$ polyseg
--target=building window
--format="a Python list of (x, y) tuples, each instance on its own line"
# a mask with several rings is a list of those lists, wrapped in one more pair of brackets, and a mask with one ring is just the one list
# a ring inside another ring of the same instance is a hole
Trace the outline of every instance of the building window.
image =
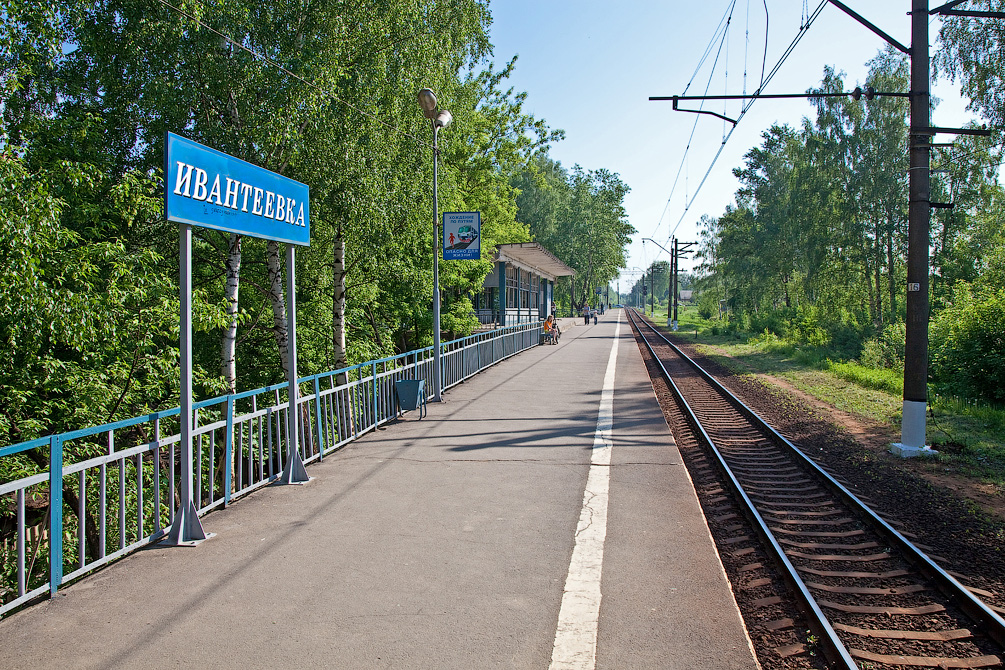
[(518, 269), (511, 266), (507, 266), (506, 271), (506, 304), (507, 308), (513, 308), (518, 306), (518, 298), (519, 284)]

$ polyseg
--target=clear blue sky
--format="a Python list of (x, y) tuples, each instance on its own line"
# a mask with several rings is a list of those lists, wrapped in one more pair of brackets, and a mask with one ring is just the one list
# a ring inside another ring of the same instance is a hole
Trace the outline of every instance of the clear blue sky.
[[(758, 87), (766, 42), (768, 72), (800, 31), (801, 16), (816, 9), (820, 0), (712, 0), (689, 2), (644, 0), (498, 0), (491, 3), (493, 19), (491, 34), (497, 64), (519, 55), (511, 86), (528, 94), (527, 111), (566, 131), (567, 139), (555, 145), (551, 155), (567, 167), (605, 168), (618, 173), (632, 190), (625, 202), (631, 224), (638, 230), (630, 247), (629, 267), (643, 268), (666, 256), (653, 242), (641, 243), (646, 236), (666, 246), (672, 231), (682, 241), (697, 240), (697, 223), (702, 215), (720, 216), (738, 188), (731, 169), (742, 164), (743, 153), (760, 143), (760, 134), (774, 122), (798, 126), (804, 116), (814, 117), (813, 109), (804, 101), (759, 100), (740, 122), (697, 197), (694, 193), (722, 143), (726, 123), (710, 117), (672, 111), (671, 102), (649, 102), (648, 96), (682, 95), (731, 6), (735, 6), (708, 94), (738, 94), (744, 92), (744, 70), (748, 94)], [(826, 64), (845, 72), (848, 91), (866, 79), (867, 63), (886, 43), (832, 5), (828, 4), (764, 91), (768, 93), (799, 93), (819, 84)], [(904, 44), (910, 46), (910, 0), (844, 0), (846, 4)], [(933, 125), (956, 126), (970, 118), (957, 86), (941, 81), (932, 92), (943, 100), (933, 116)], [(687, 93), (700, 95), (708, 84), (720, 40), (716, 42)], [(717, 103), (705, 107), (736, 118), (739, 103)], [(929, 23), (933, 54), (939, 23), (935, 19)], [(625, 273), (620, 290), (627, 292), (635, 278)], [(686, 161), (684, 155), (693, 127), (695, 131)], [(692, 265), (684, 259), (682, 270)]]

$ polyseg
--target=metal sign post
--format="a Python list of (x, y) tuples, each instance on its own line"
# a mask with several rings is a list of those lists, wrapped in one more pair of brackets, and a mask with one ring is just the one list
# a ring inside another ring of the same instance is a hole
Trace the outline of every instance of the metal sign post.
[(181, 467), (180, 480), (180, 502), (166, 541), (173, 546), (193, 546), (207, 537), (198, 518), (198, 511), (192, 498), (193, 478), (193, 448), (192, 431), (193, 427), (192, 394), (191, 257), (192, 230), (189, 224), (180, 224), (180, 364), (181, 368), (180, 447)]
[(287, 413), (288, 435), (288, 448), (283, 472), (279, 482), (285, 484), (302, 483), (310, 481), (298, 449), (299, 441), (298, 407), (299, 391), (297, 383), (295, 277), (295, 247), (291, 243), (287, 248), (286, 258), (288, 330), (287, 346), (288, 350), (288, 393), (289, 405)]
[(180, 224), (180, 442), (181, 462), (179, 506), (167, 537), (169, 545), (191, 546), (207, 538), (198, 516), (198, 506), (192, 495), (195, 468), (199, 466), (193, 459), (192, 366), (192, 310), (191, 269), (193, 225), (287, 243), (288, 378), (289, 388), (287, 457), (281, 481), (285, 483), (301, 483), (309, 480), (298, 447), (298, 407), (295, 294), (295, 245), (310, 245), (309, 188), (303, 184), (174, 134), (167, 132), (165, 140), (165, 218)]

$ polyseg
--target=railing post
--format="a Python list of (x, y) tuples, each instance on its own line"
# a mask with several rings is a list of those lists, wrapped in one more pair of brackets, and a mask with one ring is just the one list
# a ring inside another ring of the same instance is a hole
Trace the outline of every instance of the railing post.
[(378, 423), (378, 394), (377, 365), (375, 361), (372, 365), (373, 385), (372, 397), (373, 399), (373, 425), (376, 430)]
[(357, 367), (353, 369), (356, 375), (356, 383), (350, 386), (350, 403), (353, 408), (351, 419), (354, 427), (354, 435), (358, 435), (361, 431), (363, 402), (361, 389), (362, 385), (362, 381), (361, 368)]
[(228, 395), (226, 409), (226, 444), (224, 457), (225, 461), (224, 490), (224, 508), (228, 505), (231, 499), (232, 480), (233, 470), (233, 454), (234, 402), (233, 395)]
[(50, 437), (49, 474), (49, 586), (51, 595), (55, 595), (63, 577), (63, 493), (62, 489), (63, 447), (60, 436), (56, 435)]
[(315, 399), (315, 415), (318, 444), (318, 459), (320, 463), (323, 459), (324, 445), (324, 435), (323, 424), (321, 416), (320, 389), (319, 380), (316, 374), (313, 379), (313, 387)]

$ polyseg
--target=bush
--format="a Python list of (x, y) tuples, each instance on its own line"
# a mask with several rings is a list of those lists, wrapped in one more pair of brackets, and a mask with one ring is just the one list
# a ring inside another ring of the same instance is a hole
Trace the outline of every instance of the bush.
[(774, 349), (779, 347), (783, 341), (778, 336), (767, 328), (765, 328), (762, 333), (755, 335), (750, 339), (749, 343), (755, 345), (763, 345), (769, 349)]
[(791, 324), (788, 335), (790, 339), (800, 343), (804, 343), (816, 347), (824, 347), (829, 343), (830, 339), (829, 335), (825, 329), (819, 323), (815, 315), (811, 314), (807, 314), (796, 320)]
[(835, 357), (841, 360), (848, 360), (857, 358), (861, 352), (863, 336), (860, 326), (850, 321), (844, 320), (827, 325), (827, 329), (830, 336), (830, 347)]
[(889, 325), (876, 337), (867, 341), (863, 345), (859, 360), (862, 365), (869, 368), (880, 369), (903, 370), (905, 352), (906, 324), (899, 323)]
[(719, 305), (714, 292), (707, 290), (699, 294), (697, 302), (698, 313), (700, 317), (706, 320), (711, 320), (713, 317), (718, 316)]
[(781, 336), (786, 333), (785, 314), (781, 311), (772, 311), (770, 312), (763, 312), (749, 316), (749, 329), (753, 332), (759, 332), (770, 333)]
[(954, 290), (952, 304), (936, 316), (931, 329), (931, 369), (934, 380), (956, 394), (1005, 402), (1005, 288), (990, 288), (975, 292), (963, 282)]

